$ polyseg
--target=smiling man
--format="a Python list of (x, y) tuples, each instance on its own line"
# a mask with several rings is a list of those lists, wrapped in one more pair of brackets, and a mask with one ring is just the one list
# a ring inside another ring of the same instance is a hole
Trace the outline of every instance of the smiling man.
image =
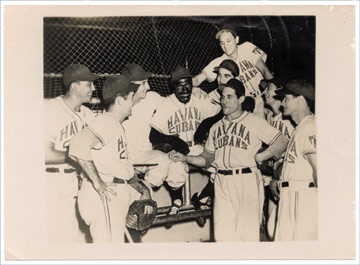
[[(242, 104), (245, 98), (245, 89), (242, 83), (236, 79), (230, 79), (226, 84), (222, 92), (221, 104), (225, 117), (212, 126), (203, 153), (197, 156), (187, 155), (172, 151), (168, 155), (173, 161), (184, 162), (201, 167), (208, 167), (212, 165), (216, 168), (217, 174), (215, 181), (214, 230), (216, 241), (260, 241), (260, 224), (262, 217), (262, 210), (264, 194), (263, 185), (260, 172), (257, 165), (272, 157), (279, 157), (286, 148), (287, 140), (280, 131), (270, 125), (263, 119), (242, 109)], [(262, 142), (270, 146), (261, 152), (259, 152)]]
[(79, 132), (89, 124), (94, 118), (93, 112), (82, 104), (90, 102), (92, 94), (95, 89), (93, 82), (101, 76), (91, 73), (86, 66), (78, 64), (73, 64), (66, 68), (63, 74), (63, 81), (66, 92), (65, 94), (51, 99), (45, 99), (44, 111), (45, 115), (45, 168), (47, 180), (47, 192), (48, 238), (51, 243), (85, 243), (85, 234), (80, 231), (79, 226), (79, 222), (76, 216), (75, 206), (78, 189), (78, 181), (76, 165), (69, 160), (68, 153), (69, 141)]
[[(171, 73), (171, 87), (174, 93), (167, 97), (158, 107), (152, 118), (150, 125), (151, 125), (150, 140), (155, 147), (167, 153), (172, 150), (178, 151), (184, 154), (189, 154), (197, 155), (201, 153), (204, 148), (200, 145), (194, 143), (194, 134), (201, 121), (219, 111), (219, 106), (212, 104), (209, 99), (192, 97), (192, 76), (186, 68), (182, 67), (178, 67)], [(169, 170), (169, 177), (177, 179), (177, 183), (169, 189), (172, 202), (172, 206), (169, 213), (171, 215), (178, 213), (183, 203), (182, 192), (182, 188), (188, 176), (187, 172), (187, 165), (184, 163), (172, 163)]]
[(251, 42), (245, 42), (239, 45), (240, 39), (235, 30), (231, 25), (225, 25), (217, 32), (216, 37), (224, 53), (210, 62), (198, 75), (193, 78), (193, 82), (194, 86), (199, 86), (204, 81), (212, 82), (216, 80), (217, 76), (213, 71), (214, 67), (217, 67), (223, 60), (228, 59), (233, 60), (238, 66), (240, 71), (238, 79), (244, 84), (245, 90), (245, 96), (250, 96), (254, 98), (255, 102), (255, 108), (254, 113), (262, 117), (263, 117), (264, 105), (259, 87), (260, 82), (263, 78), (267, 79), (271, 79), (273, 76), (265, 63), (266, 62), (267, 54)]

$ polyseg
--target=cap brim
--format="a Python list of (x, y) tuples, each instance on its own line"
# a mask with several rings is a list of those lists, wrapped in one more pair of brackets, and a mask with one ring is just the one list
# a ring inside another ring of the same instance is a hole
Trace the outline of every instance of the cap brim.
[(83, 79), (79, 81), (93, 81), (100, 78), (100, 76), (96, 74), (90, 73), (80, 78)]
[(288, 95), (286, 94), (294, 95), (298, 95), (298, 93), (296, 93), (286, 88), (282, 88), (275, 91), (275, 93), (279, 95)]

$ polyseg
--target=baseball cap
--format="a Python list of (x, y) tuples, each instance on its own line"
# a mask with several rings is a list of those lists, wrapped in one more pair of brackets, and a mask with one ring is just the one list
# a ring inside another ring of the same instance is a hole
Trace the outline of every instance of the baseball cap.
[(285, 88), (280, 89), (275, 91), (277, 94), (282, 95), (290, 94), (291, 95), (301, 95), (308, 99), (312, 100), (313, 102), (315, 99), (315, 90), (313, 86), (307, 81), (303, 79), (292, 79), (294, 80), (290, 80), (286, 85)]
[(214, 72), (218, 72), (220, 68), (222, 68), (226, 69), (232, 73), (234, 77), (240, 76), (239, 75), (239, 68), (237, 64), (232, 60), (228, 59), (222, 61), (220, 65), (219, 66), (214, 68)]
[(90, 71), (86, 66), (79, 64), (72, 64), (65, 69), (63, 75), (63, 82), (66, 87), (69, 87), (72, 82), (77, 81), (93, 81), (99, 78), (100, 78), (100, 76), (92, 73)]
[(171, 73), (171, 82), (172, 82), (185, 78), (192, 78), (192, 76), (189, 71), (189, 70), (183, 67), (179, 66)]
[(243, 84), (240, 80), (234, 78), (230, 79), (226, 84), (225, 87), (229, 87), (234, 89), (235, 90), (237, 95), (239, 95), (239, 94), (243, 96), (245, 95), (245, 88)]
[(104, 83), (102, 88), (102, 92), (103, 100), (107, 101), (114, 98), (117, 95), (124, 95), (124, 96), (132, 92), (136, 91), (136, 90), (139, 86), (138, 84), (134, 84), (130, 82), (127, 78), (121, 75), (113, 75), (108, 77)]
[(233, 26), (229, 25), (230, 24), (226, 24), (222, 26), (218, 32), (217, 32), (215, 37), (217, 38), (215, 39), (219, 39), (222, 33), (225, 32), (230, 32), (235, 36), (237, 36), (237, 34)]
[(273, 84), (279, 89), (284, 88), (286, 82), (284, 78), (278, 77), (273, 77), (273, 78), (269, 80), (263, 79), (260, 82), (260, 87), (264, 90), (266, 89), (268, 85), (272, 83)]
[(133, 81), (140, 81), (148, 79), (153, 73), (145, 71), (140, 65), (133, 63), (129, 63), (131, 64), (127, 64), (122, 71), (122, 75), (126, 77), (128, 80)]

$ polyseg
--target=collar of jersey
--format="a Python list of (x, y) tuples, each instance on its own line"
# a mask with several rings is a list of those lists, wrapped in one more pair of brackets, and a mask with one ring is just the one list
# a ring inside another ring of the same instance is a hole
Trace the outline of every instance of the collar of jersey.
[(182, 108), (189, 106), (193, 105), (192, 104), (193, 98), (192, 94), (190, 100), (188, 103), (184, 104), (179, 101), (174, 93), (169, 96), (170, 98), (174, 103), (177, 107)]

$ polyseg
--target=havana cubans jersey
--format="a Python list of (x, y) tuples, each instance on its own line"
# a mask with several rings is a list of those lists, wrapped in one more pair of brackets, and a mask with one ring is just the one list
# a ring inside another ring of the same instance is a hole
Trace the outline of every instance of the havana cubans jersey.
[(268, 121), (271, 125), (281, 131), (284, 136), (289, 140), (294, 129), (294, 127), (290, 120), (283, 116), (284, 115), (280, 112), (278, 115), (269, 118)]
[(216, 79), (217, 75), (214, 71), (214, 68), (219, 66), (225, 59), (231, 59), (236, 62), (239, 67), (240, 73), (238, 79), (244, 84), (246, 92), (246, 96), (251, 96), (255, 98), (261, 95), (259, 87), (260, 82), (263, 78), (262, 74), (256, 67), (257, 61), (261, 59), (265, 62), (267, 57), (267, 54), (263, 52), (260, 48), (249, 42), (246, 42), (238, 46), (238, 57), (235, 59), (229, 58), (225, 53), (221, 56), (213, 60), (204, 68), (202, 72), (206, 75), (207, 81), (212, 82)]
[(194, 97), (192, 96), (190, 101), (186, 104), (181, 103), (176, 97), (174, 93), (165, 99), (159, 106), (153, 116), (151, 122), (151, 126), (160, 132), (167, 135), (177, 135), (190, 146), (190, 154), (192, 154), (194, 134), (200, 123), (205, 119), (216, 114), (220, 109), (220, 107), (211, 103), (208, 99)]
[(215, 153), (215, 159), (213, 163), (214, 166), (219, 169), (224, 169), (246, 167), (256, 167), (255, 155), (261, 147), (262, 143), (270, 145), (281, 135), (281, 132), (277, 129), (271, 126), (266, 120), (251, 113), (245, 111), (241, 116), (229, 122), (225, 117), (211, 127), (208, 139), (205, 146), (205, 150), (211, 153)]
[(109, 113), (104, 113), (104, 114), (96, 118), (92, 124), (87, 127), (101, 142), (92, 149), (92, 157), (95, 165), (103, 181), (107, 182), (112, 181), (113, 176), (127, 180), (132, 178), (134, 174), (134, 170), (127, 151), (127, 142), (124, 129), (117, 119)]
[(316, 139), (315, 116), (313, 115), (309, 115), (304, 118), (295, 129), (292, 134), (286, 150), (283, 169), (282, 174), (280, 179), (284, 181), (291, 180), (306, 180), (313, 181), (313, 171), (311, 165), (307, 159), (306, 155), (311, 154), (316, 154)]
[(79, 132), (90, 123), (94, 120), (95, 116), (91, 110), (84, 106), (80, 106), (80, 112), (75, 112), (63, 101), (63, 96), (59, 96), (51, 99), (45, 99), (44, 105), (45, 115), (45, 136), (50, 141), (54, 143), (54, 149), (58, 151), (65, 152), (68, 150), (69, 142), (73, 136)]

